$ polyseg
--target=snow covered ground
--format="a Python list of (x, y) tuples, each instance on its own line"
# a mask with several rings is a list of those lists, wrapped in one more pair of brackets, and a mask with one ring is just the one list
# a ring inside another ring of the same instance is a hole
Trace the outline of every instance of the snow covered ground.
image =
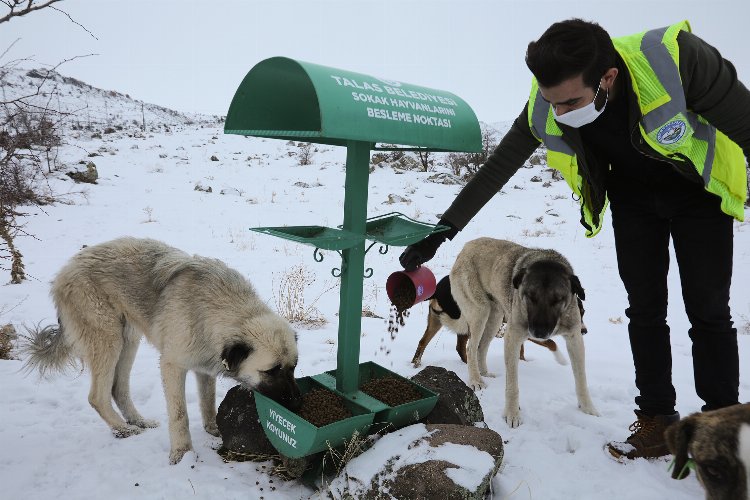
[[(68, 202), (28, 209), (26, 232), (35, 236), (17, 239), (29, 279), (21, 285), (0, 285), (0, 324), (31, 325), (55, 322), (55, 313), (49, 295), (49, 282), (65, 262), (82, 247), (125, 235), (155, 238), (191, 253), (218, 258), (245, 274), (273, 308), (284, 292), (281, 281), (296, 269), (311, 279), (304, 300), (328, 322), (318, 329), (299, 324), (299, 378), (336, 368), (338, 289), (330, 271), (339, 264), (337, 253), (327, 251), (321, 264), (313, 260), (313, 248), (249, 231), (254, 226), (319, 225), (334, 227), (343, 221), (344, 148), (316, 145), (311, 165), (298, 166), (296, 143), (223, 135), (220, 126), (202, 122), (190, 120), (139, 134), (134, 125), (92, 139), (90, 131), (75, 131), (59, 154), (65, 171), (85, 167), (78, 162), (94, 161), (99, 173), (98, 185), (77, 184), (61, 173), (50, 180), (50, 187)], [(611, 498), (649, 500), (702, 498), (703, 493), (693, 474), (683, 482), (670, 479), (666, 461), (636, 461), (623, 466), (609, 459), (602, 448), (608, 440), (627, 438), (635, 393), (625, 314), (626, 297), (618, 277), (610, 226), (594, 239), (586, 239), (578, 222), (578, 210), (563, 181), (531, 182), (532, 175), (552, 179), (540, 166), (521, 170), (454, 241), (444, 244), (429, 265), (438, 277), (444, 276), (464, 243), (481, 235), (509, 239), (530, 246), (556, 248), (570, 259), (586, 291), (586, 362), (590, 393), (602, 417), (584, 415), (576, 407), (571, 369), (558, 364), (547, 350), (527, 344), (528, 361), (520, 365), (520, 391), (525, 420), (521, 428), (509, 429), (502, 417), (504, 379), (501, 340), (493, 341), (487, 363), (497, 375), (479, 395), (488, 425), (507, 441), (504, 464), (492, 484), (492, 498), (563, 500)], [(224, 463), (215, 451), (221, 441), (202, 430), (194, 381), (189, 377), (187, 395), (195, 451), (176, 466), (169, 466), (166, 408), (159, 375), (157, 351), (144, 342), (136, 359), (132, 379), (133, 400), (145, 417), (159, 420), (161, 427), (118, 441), (87, 402), (89, 375), (85, 372), (44, 381), (21, 373), (22, 360), (0, 361), (0, 481), (4, 498), (266, 498), (317, 498), (319, 494), (305, 486), (267, 475), (268, 464)], [(375, 272), (364, 284), (364, 308), (383, 318), (362, 318), (361, 361), (372, 360), (406, 377), (418, 372), (409, 363), (426, 324), (427, 304), (416, 305), (395, 339), (386, 332), (389, 303), (384, 289), (387, 276), (398, 268), (399, 247), (383, 255), (371, 250), (365, 261)], [(434, 223), (460, 190), (459, 186), (426, 182), (431, 174), (380, 167), (370, 175), (368, 216), (398, 211), (417, 219)], [(682, 415), (700, 410), (693, 386), (688, 323), (682, 304), (675, 265), (670, 275), (669, 321), (673, 332), (674, 382)], [(750, 223), (736, 223), (734, 279), (731, 304), (739, 336), (742, 368), (750, 365)], [(426, 349), (422, 365), (440, 365), (467, 379), (467, 369), (455, 353), (455, 336), (443, 330)], [(750, 401), (750, 379), (743, 370), (740, 401)], [(218, 385), (219, 401), (234, 382), (223, 379)], [(388, 205), (389, 194), (404, 197), (407, 201)], [(118, 101), (111, 101), (104, 116), (105, 121)], [(197, 184), (213, 192), (195, 190)]]

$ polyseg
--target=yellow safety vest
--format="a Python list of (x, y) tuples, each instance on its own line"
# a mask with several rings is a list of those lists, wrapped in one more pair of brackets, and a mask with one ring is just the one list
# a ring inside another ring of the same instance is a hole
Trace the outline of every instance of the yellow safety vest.
[[(721, 210), (740, 221), (744, 220), (744, 203), (747, 198), (747, 181), (745, 159), (742, 149), (701, 116), (687, 109), (685, 94), (679, 71), (679, 49), (676, 37), (681, 30), (690, 31), (689, 23), (684, 21), (671, 26), (613, 39), (614, 46), (625, 63), (630, 74), (633, 89), (637, 97), (641, 114), (639, 128), (644, 141), (666, 160), (690, 161), (703, 180), (706, 190), (721, 197)], [(592, 212), (574, 151), (563, 139), (561, 130), (554, 118), (552, 107), (543, 99), (534, 78), (529, 100), (528, 118), (531, 131), (547, 148), (548, 166), (559, 170), (572, 190), (580, 199), (583, 225), (587, 227), (586, 236), (591, 237), (601, 231), (603, 215), (607, 205), (606, 201), (596, 218)]]

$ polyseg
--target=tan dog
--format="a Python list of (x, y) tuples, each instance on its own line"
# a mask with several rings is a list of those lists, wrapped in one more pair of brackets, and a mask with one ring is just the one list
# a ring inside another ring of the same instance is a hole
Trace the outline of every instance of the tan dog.
[(450, 274), (451, 292), (468, 325), (469, 339), (466, 353), (469, 372), (469, 384), (475, 391), (487, 386), (481, 376), (495, 376), (488, 371), (486, 361), (489, 345), (505, 319), (507, 328), (504, 338), (504, 355), (506, 384), (504, 418), (512, 428), (521, 424), (518, 382), (518, 362), (521, 347), (525, 339), (546, 340), (553, 335), (561, 335), (565, 340), (573, 371), (579, 408), (585, 413), (598, 415), (588, 392), (585, 369), (585, 352), (582, 333), (582, 321), (576, 298), (585, 299), (584, 291), (569, 262), (555, 250), (528, 248), (509, 241), (486, 238), (478, 238), (467, 243), (458, 255)]
[(707, 500), (750, 500), (750, 404), (741, 404), (717, 410), (693, 414), (668, 427), (665, 434), (669, 450), (675, 457), (674, 468), (671, 476), (676, 479), (682, 479), (689, 474), (688, 464), (692, 459), (699, 482), (705, 488)]
[[(91, 372), (91, 385), (88, 400), (117, 437), (127, 437), (159, 424), (142, 417), (133, 404), (130, 393), (130, 373), (142, 335), (160, 352), (160, 365), (167, 406), (171, 450), (169, 456), (170, 463), (175, 464), (192, 448), (185, 394), (186, 373), (192, 370), (196, 376), (204, 429), (212, 435), (219, 436), (216, 420), (215, 391), (216, 376), (229, 376), (249, 388), (255, 389), (293, 409), (301, 405), (301, 396), (294, 377), (298, 356), (295, 333), (288, 322), (273, 312), (244, 277), (218, 260), (189, 255), (158, 241), (147, 239), (123, 238), (86, 248), (71, 258), (52, 283), (52, 294), (57, 310), (59, 324), (30, 332), (25, 349), (27, 368), (37, 368), (42, 375), (58, 371), (80, 359)], [(113, 399), (120, 411), (116, 413), (112, 404)]]
[[(468, 324), (460, 316), (460, 312), (450, 292), (450, 285), (449, 276), (445, 276), (438, 283), (435, 292), (429, 301), (429, 307), (427, 327), (419, 343), (411, 362), (415, 368), (421, 366), (421, 358), (428, 344), (440, 330), (444, 326), (450, 331), (457, 335), (456, 350), (461, 360), (466, 363), (466, 348), (468, 341)], [(528, 339), (532, 342), (547, 348), (555, 355), (555, 359), (561, 364), (566, 365), (568, 360), (558, 351), (556, 343), (551, 339), (544, 340)], [(522, 344), (519, 358), (525, 361), (524, 346)], [(502, 327), (496, 336), (502, 338), (504, 331)], [(578, 304), (583, 312), (582, 303)]]

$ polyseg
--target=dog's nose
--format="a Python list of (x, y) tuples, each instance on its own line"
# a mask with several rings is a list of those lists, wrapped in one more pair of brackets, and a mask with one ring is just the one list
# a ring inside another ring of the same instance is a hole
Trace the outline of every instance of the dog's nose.
[(295, 412), (301, 408), (303, 402), (301, 393), (296, 381), (292, 379), (290, 389), (285, 397), (282, 403), (286, 408), (294, 412)]
[(286, 401), (282, 404), (288, 409), (296, 413), (302, 406), (302, 398), (300, 397), (298, 398), (293, 398)]
[(546, 340), (550, 338), (554, 332), (554, 328), (542, 327), (543, 328), (529, 326), (529, 332), (530, 336), (538, 340)]

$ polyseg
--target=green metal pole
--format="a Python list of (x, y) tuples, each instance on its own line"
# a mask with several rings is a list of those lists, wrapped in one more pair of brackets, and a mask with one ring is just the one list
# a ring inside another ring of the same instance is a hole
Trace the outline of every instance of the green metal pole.
[[(356, 393), (358, 386), (362, 304), (364, 271), (365, 240), (353, 247), (343, 250), (340, 296), (336, 383), (337, 390), (347, 394)], [(343, 229), (358, 234), (365, 234), (367, 211), (369, 160), (372, 143), (358, 141), (350, 141), (347, 146)]]

